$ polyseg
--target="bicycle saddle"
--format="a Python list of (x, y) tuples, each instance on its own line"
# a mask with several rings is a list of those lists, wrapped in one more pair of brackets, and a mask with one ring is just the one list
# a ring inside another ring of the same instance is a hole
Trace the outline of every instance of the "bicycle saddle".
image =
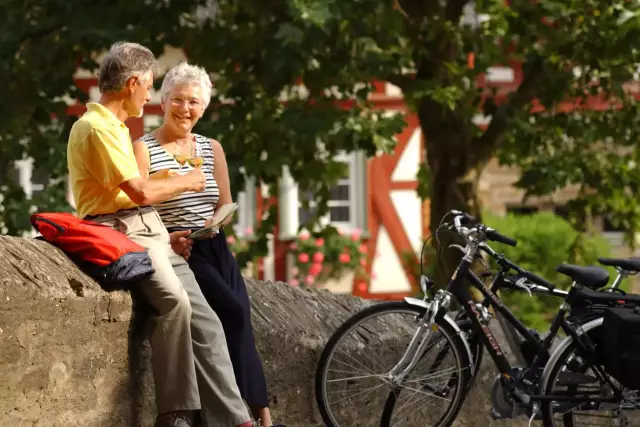
[(636, 272), (640, 271), (640, 257), (632, 257), (630, 258), (598, 258), (598, 262), (604, 265), (609, 266), (618, 267), (622, 269), (627, 271)]
[(576, 282), (582, 285), (595, 290), (603, 287), (609, 282), (609, 275), (607, 271), (602, 268), (595, 266), (580, 266), (569, 264), (561, 264), (555, 269), (558, 273), (566, 275)]

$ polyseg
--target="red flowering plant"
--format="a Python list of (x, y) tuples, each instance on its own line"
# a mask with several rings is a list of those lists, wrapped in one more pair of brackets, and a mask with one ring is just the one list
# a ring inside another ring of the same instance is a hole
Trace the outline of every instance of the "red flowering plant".
[(334, 232), (322, 237), (313, 237), (307, 232), (300, 233), (290, 246), (290, 250), (294, 257), (294, 266), (290, 284), (296, 286), (302, 283), (311, 286), (332, 279), (339, 279), (344, 273), (353, 271), (360, 277), (365, 276), (365, 271), (367, 251), (367, 246), (362, 242), (360, 229), (349, 234), (342, 232)]
[[(229, 227), (227, 238), (227, 244), (234, 258), (239, 254), (241, 255), (248, 252), (251, 241), (250, 236), (254, 235), (252, 227), (247, 227), (244, 231), (243, 237), (236, 237), (234, 230)], [(259, 273), (262, 269), (262, 264), (257, 262), (259, 260), (258, 256), (253, 258), (245, 258), (247, 264), (243, 264), (239, 267), (243, 268), (250, 264), (252, 277), (258, 277)]]

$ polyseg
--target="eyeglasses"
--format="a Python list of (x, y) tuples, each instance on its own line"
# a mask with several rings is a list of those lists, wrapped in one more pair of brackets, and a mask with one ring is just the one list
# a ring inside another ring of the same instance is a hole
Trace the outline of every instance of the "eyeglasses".
[(172, 105), (177, 106), (181, 106), (186, 102), (189, 108), (194, 109), (203, 107), (203, 105), (202, 101), (191, 99), (185, 99), (178, 97), (172, 97), (171, 100)]

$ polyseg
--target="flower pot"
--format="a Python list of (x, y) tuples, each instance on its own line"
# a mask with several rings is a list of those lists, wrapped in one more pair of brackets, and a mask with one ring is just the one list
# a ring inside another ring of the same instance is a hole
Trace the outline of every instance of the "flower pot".
[(355, 271), (344, 271), (339, 278), (326, 280), (317, 284), (316, 287), (320, 289), (325, 289), (337, 294), (352, 294), (353, 290), (353, 286)]

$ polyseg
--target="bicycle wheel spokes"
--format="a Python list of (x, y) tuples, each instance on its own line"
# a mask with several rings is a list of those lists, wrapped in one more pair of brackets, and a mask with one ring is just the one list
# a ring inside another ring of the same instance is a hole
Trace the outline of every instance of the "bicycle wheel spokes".
[[(399, 384), (395, 383), (391, 371), (406, 353), (420, 326), (415, 310), (400, 309), (391, 311), (382, 311), (363, 318), (341, 336), (329, 354), (324, 371), (324, 399), (325, 405), (334, 426), (346, 427), (365, 425), (379, 426), (386, 407), (388, 425), (434, 425), (448, 413), (457, 390), (462, 384), (460, 370), (468, 368), (462, 365), (458, 352), (449, 350), (450, 338), (440, 331), (431, 331), (423, 353), (414, 367)], [(413, 354), (409, 354), (408, 360), (413, 359)]]

